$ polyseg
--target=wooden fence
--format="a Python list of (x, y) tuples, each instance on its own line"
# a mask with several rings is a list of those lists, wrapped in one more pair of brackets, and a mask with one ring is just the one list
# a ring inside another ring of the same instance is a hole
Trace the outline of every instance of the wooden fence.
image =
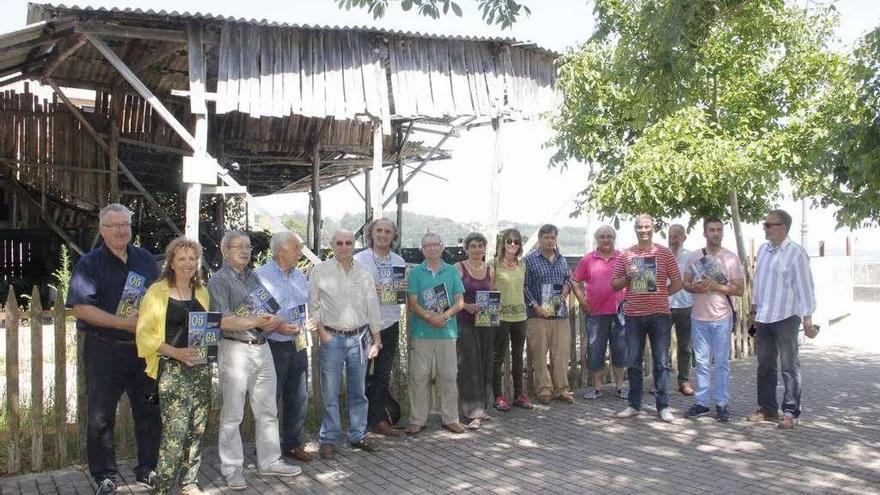
[[(0, 319), (5, 320), (5, 401), (0, 417), (0, 439), (5, 446), (0, 453), (0, 474), (12, 474), (56, 468), (85, 462), (85, 377), (81, 361), (83, 336), (74, 329), (72, 311), (57, 303), (47, 311), (43, 309), (35, 286), (29, 310), (19, 310), (13, 290), (9, 291), (5, 312), (0, 312)], [(571, 337), (570, 386), (575, 389), (589, 386), (590, 375), (586, 367), (586, 344), (583, 315), (572, 296), (569, 301)], [(408, 410), (407, 379), (408, 336), (405, 315), (401, 325), (399, 352), (392, 377), (392, 392), (400, 400), (405, 419)], [(118, 411), (115, 435), (117, 457), (124, 458), (136, 455), (132, 417), (127, 399), (124, 395)], [(317, 430), (322, 412), (318, 360), (311, 358), (310, 399), (307, 428), (312, 431)], [(731, 357), (737, 359), (754, 355), (754, 347), (741, 318), (732, 340)], [(204, 439), (207, 445), (216, 444), (220, 398), (215, 371), (209, 426)], [(52, 326), (54, 373), (48, 385), (42, 367), (49, 356), (44, 355), (44, 328), (47, 324)], [(253, 421), (247, 406), (245, 420), (242, 428), (245, 441), (253, 438)], [(525, 388), (532, 394), (531, 362), (525, 368)], [(511, 388), (509, 360), (504, 365), (506, 379), (503, 383), (509, 396)], [(30, 354), (27, 366), (23, 366), (20, 342), (25, 342)], [(23, 405), (20, 385), (24, 381), (29, 384), (28, 400)], [(75, 410), (69, 410), (67, 390), (75, 391)], [(675, 332), (670, 349), (672, 367), (676, 362)], [(75, 383), (68, 383), (67, 372), (71, 366), (76, 372)], [(317, 342), (313, 342), (310, 357), (317, 354)], [(59, 293), (56, 301), (64, 301), (64, 294)], [(646, 351), (645, 361), (650, 362), (650, 351)], [(46, 389), (52, 393), (47, 402)], [(610, 377), (610, 368), (606, 368), (606, 375)]]

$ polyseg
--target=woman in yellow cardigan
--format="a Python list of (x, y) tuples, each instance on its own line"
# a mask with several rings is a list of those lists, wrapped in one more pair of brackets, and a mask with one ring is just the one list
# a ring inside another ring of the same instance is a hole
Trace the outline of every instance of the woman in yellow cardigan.
[(205, 430), (210, 402), (211, 368), (207, 365), (196, 365), (197, 351), (188, 347), (188, 312), (193, 311), (206, 311), (209, 307), (209, 296), (198, 275), (199, 260), (203, 251), (198, 243), (185, 237), (178, 237), (166, 247), (166, 262), (161, 276), (147, 291), (140, 305), (136, 335), (138, 353), (146, 362), (146, 374), (158, 380), (162, 428), (155, 494), (170, 494), (175, 479), (179, 477), (180, 494), (193, 495), (202, 493), (196, 482), (201, 459), (201, 438)]

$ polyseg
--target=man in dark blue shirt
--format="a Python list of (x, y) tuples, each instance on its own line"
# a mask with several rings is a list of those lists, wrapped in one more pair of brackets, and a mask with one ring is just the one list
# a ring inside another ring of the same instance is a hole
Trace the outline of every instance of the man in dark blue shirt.
[(113, 434), (117, 406), (123, 392), (127, 393), (133, 414), (138, 451), (138, 463), (135, 469), (137, 482), (153, 486), (161, 432), (160, 415), (154, 381), (145, 374), (145, 362), (137, 354), (134, 337), (137, 320), (137, 304), (144, 291), (158, 276), (157, 262), (148, 251), (131, 245), (131, 212), (122, 204), (109, 204), (99, 214), (100, 232), (104, 243), (79, 259), (73, 271), (67, 303), (74, 307), (77, 329), (85, 334), (83, 361), (86, 375), (88, 410), (86, 447), (90, 472), (98, 484), (97, 495), (108, 495), (115, 492), (118, 472), (113, 445)]

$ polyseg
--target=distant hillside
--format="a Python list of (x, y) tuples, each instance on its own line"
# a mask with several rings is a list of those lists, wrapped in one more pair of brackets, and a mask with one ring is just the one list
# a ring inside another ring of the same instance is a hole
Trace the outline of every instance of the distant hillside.
[[(449, 218), (405, 212), (403, 221), (401, 247), (418, 247), (423, 234), (429, 231), (438, 233), (448, 246), (457, 245), (469, 232), (481, 230), (481, 226), (473, 223), (461, 223)], [(584, 253), (585, 228), (561, 227), (558, 239), (558, 243), (563, 254), (574, 255)], [(340, 228), (356, 231), (363, 225), (363, 216), (347, 214), (340, 218), (325, 218), (322, 230), (322, 244), (328, 247), (331, 234)], [(280, 217), (283, 224), (301, 234), (305, 234), (306, 215), (300, 211)], [(511, 227), (518, 229), (526, 239), (540, 227), (535, 224), (525, 224), (507, 221), (500, 221), (498, 226), (502, 229)], [(385, 214), (390, 218), (395, 218), (395, 212), (391, 211)]]

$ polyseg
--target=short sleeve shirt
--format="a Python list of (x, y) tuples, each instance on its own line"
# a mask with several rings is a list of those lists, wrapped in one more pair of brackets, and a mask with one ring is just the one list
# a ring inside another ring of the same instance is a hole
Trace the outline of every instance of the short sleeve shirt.
[[(417, 296), (419, 305), (426, 307), (425, 291), (432, 291), (441, 284), (445, 286), (448, 306), (454, 304), (455, 296), (464, 293), (464, 288), (458, 269), (442, 261), (440, 268), (436, 273), (431, 271), (427, 266), (427, 260), (411, 269), (408, 278), (408, 295)], [(450, 318), (444, 328), (436, 328), (410, 310), (409, 315), (409, 325), (412, 338), (429, 339), (454, 339), (458, 337), (457, 326), (457, 318)]]
[(622, 252), (614, 268), (613, 277), (618, 278), (625, 276), (628, 267), (636, 262), (646, 264), (652, 261), (655, 265), (654, 282), (654, 291), (646, 291), (640, 288), (634, 288), (632, 280), (627, 288), (625, 312), (625, 316), (644, 316), (658, 314), (670, 314), (667, 283), (669, 279), (680, 278), (680, 273), (676, 259), (669, 249), (658, 244), (653, 244), (649, 249), (643, 250), (637, 245), (630, 247)]
[(572, 279), (576, 282), (584, 282), (586, 289), (586, 299), (591, 309), (592, 316), (616, 314), (618, 306), (625, 296), (626, 290), (614, 291), (612, 287), (612, 276), (614, 268), (621, 253), (615, 249), (607, 260), (596, 251), (588, 253), (580, 260), (572, 275)]
[[(211, 311), (219, 312), (224, 316), (235, 316), (235, 309), (239, 307), (253, 290), (262, 285), (259, 279), (252, 269), (246, 267), (242, 272), (238, 272), (225, 263), (211, 278), (208, 283), (208, 288), (210, 299)], [(267, 333), (255, 328), (250, 330), (240, 331), (223, 331), (224, 336), (242, 340), (252, 340), (265, 337)]]
[[(727, 297), (716, 292), (693, 294), (693, 301), (692, 318), (702, 321), (718, 321), (732, 316), (732, 309)], [(717, 268), (726, 276), (728, 280), (743, 279), (744, 275), (742, 266), (737, 255), (730, 251), (722, 248), (720, 252), (715, 255), (707, 254), (708, 262), (713, 264)], [(686, 273), (699, 273), (699, 270), (694, 270), (694, 265), (699, 262), (703, 256), (702, 250), (698, 250), (691, 253), (686, 262)], [(695, 276), (694, 281), (699, 280)]]
[[(389, 252), (388, 257), (383, 258), (376, 255), (370, 247), (354, 255), (354, 259), (362, 264), (370, 270), (375, 281), (379, 279), (379, 266), (388, 266), (407, 267), (406, 262), (401, 256), (393, 252)], [(381, 324), (383, 330), (398, 322), (401, 317), (401, 307), (397, 304), (380, 304)]]
[[(71, 278), (70, 287), (66, 302), (67, 305), (87, 305), (94, 306), (110, 314), (116, 313), (121, 295), (130, 271), (145, 276), (145, 287), (151, 285), (159, 276), (158, 265), (153, 255), (147, 250), (131, 245), (126, 246), (128, 260), (124, 262), (103, 244), (85, 255), (76, 263)], [(134, 335), (128, 331), (95, 326), (81, 319), (77, 319), (76, 326), (78, 330), (99, 335), (106, 338), (117, 340), (133, 341)]]

